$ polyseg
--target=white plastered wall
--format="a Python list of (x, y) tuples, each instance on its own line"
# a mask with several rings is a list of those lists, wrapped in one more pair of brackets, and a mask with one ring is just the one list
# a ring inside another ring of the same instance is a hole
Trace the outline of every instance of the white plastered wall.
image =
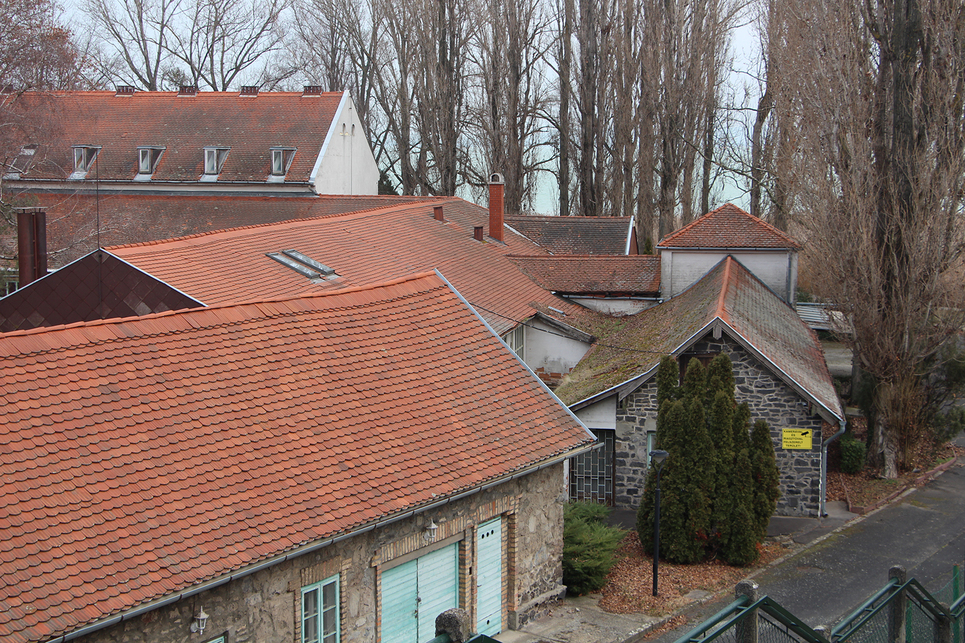
[(344, 94), (327, 139), (322, 149), (311, 178), (315, 192), (319, 194), (372, 195), (378, 192), (379, 171), (368, 141), (365, 135), (352, 99)]

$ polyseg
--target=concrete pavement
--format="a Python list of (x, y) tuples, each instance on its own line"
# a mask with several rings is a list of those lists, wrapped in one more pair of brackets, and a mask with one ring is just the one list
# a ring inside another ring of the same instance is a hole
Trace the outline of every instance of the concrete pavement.
[[(769, 595), (810, 626), (831, 625), (846, 616), (886, 582), (890, 566), (899, 564), (931, 591), (937, 591), (950, 577), (951, 565), (965, 563), (965, 468), (959, 462), (923, 487), (910, 490), (891, 503), (863, 517), (848, 513), (842, 503), (827, 503), (828, 517), (821, 519), (775, 517), (770, 524), (769, 536), (788, 539), (798, 545), (789, 555), (750, 576), (760, 587), (760, 595)], [(617, 615), (604, 612), (597, 607), (597, 597), (566, 599), (547, 616), (516, 632), (504, 632), (495, 638), (504, 643), (627, 643), (644, 639), (650, 631), (669, 619), (641, 615)], [(714, 596), (695, 595), (693, 604), (681, 611), (687, 623), (654, 639), (655, 643), (671, 643), (733, 600), (733, 587)], [(633, 517), (615, 512), (614, 520), (633, 525)], [(965, 444), (965, 438), (959, 437), (958, 444)]]

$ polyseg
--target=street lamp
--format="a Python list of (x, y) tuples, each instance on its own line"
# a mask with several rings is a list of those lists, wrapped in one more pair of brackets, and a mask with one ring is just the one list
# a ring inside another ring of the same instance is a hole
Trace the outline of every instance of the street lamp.
[(653, 570), (653, 588), (652, 593), (654, 597), (658, 596), (659, 543), (660, 527), (660, 477), (664, 463), (668, 456), (668, 451), (658, 449), (650, 451), (649, 455), (652, 463), (656, 468), (655, 510), (654, 533)]

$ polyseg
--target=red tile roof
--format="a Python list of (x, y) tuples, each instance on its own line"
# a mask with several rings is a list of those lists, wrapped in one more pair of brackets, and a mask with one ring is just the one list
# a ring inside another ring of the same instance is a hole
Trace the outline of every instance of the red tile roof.
[[(211, 231), (340, 213), (375, 209), (400, 204), (429, 203), (441, 199), (428, 197), (366, 196), (239, 196), (120, 194), (97, 195), (31, 194), (31, 204), (44, 209), (48, 216), (48, 249), (51, 253), (51, 266), (62, 266), (102, 246), (109, 246), (163, 240)], [(10, 228), (0, 239), (8, 256), (16, 255), (16, 231)]]
[(632, 234), (632, 217), (542, 216), (507, 216), (504, 221), (509, 226), (553, 254), (576, 255), (626, 255), (628, 241)]
[(843, 419), (843, 409), (838, 398), (817, 337), (792, 309), (735, 259), (728, 256), (690, 288), (671, 300), (611, 324), (608, 333), (605, 328), (598, 329), (599, 342), (564, 380), (555, 393), (566, 403), (572, 404), (585, 400), (614, 387), (654, 371), (663, 355), (676, 354), (717, 324), (742, 340), (766, 362), (774, 373), (809, 396), (826, 410), (825, 415)]
[[(488, 320), (502, 334), (543, 307), (552, 307), (565, 312), (564, 322), (580, 327), (579, 318), (597, 315), (551, 294), (527, 278), (505, 255), (543, 252), (527, 240), (510, 232), (505, 235), (506, 244), (474, 241), (472, 228), (480, 224), (488, 231), (488, 214), (485, 209), (454, 197), (425, 203), (416, 203), (366, 211), (209, 233), (175, 240), (111, 248), (113, 254), (208, 305), (371, 284), (420, 271), (438, 269)], [(335, 270), (338, 278), (314, 281), (273, 260), (266, 254), (294, 249)], [(433, 219), (433, 205), (443, 205), (446, 223)]]
[(140, 92), (119, 96), (109, 91), (59, 93), (42, 97), (26, 94), (17, 102), (28, 110), (40, 104), (52, 114), (50, 118), (60, 126), (45, 129), (53, 140), (23, 141), (41, 143), (36, 160), (22, 178), (67, 179), (74, 167), (72, 145), (102, 146), (97, 158), (96, 173), (100, 181), (131, 181), (138, 172), (138, 147), (156, 146), (165, 147), (151, 182), (197, 181), (204, 172), (203, 148), (208, 147), (231, 148), (217, 181), (266, 182), (271, 172), (270, 147), (298, 148), (286, 177), (286, 182), (308, 182), (343, 96), (339, 91), (310, 97), (294, 92), (263, 92), (254, 97), (243, 97), (234, 92), (200, 92), (194, 96), (179, 96), (177, 92)]
[(593, 438), (489, 331), (436, 274), (430, 272), (383, 285), (333, 293), (11, 333), (0, 336), (0, 401), (0, 638), (11, 643), (42, 641), (293, 550), (477, 487), (587, 445)]
[(784, 232), (733, 205), (728, 203), (704, 215), (690, 224), (672, 233), (659, 242), (658, 248), (779, 248), (800, 249), (800, 245)]
[(570, 255), (516, 256), (509, 257), (524, 273), (545, 289), (562, 293), (626, 293), (656, 295), (660, 289), (660, 257), (653, 255), (614, 256), (574, 256)]

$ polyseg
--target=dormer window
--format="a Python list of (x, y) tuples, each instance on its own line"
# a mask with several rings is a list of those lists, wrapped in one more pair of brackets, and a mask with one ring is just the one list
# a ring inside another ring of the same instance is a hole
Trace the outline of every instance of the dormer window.
[(138, 147), (138, 175), (152, 175), (154, 172), (165, 148), (161, 147)]
[(230, 148), (219, 148), (209, 147), (204, 149), (204, 175), (215, 176), (220, 174), (228, 154)]
[(7, 172), (3, 177), (10, 179), (20, 178), (20, 175), (28, 170), (34, 159), (38, 148), (37, 144), (30, 144), (22, 147), (19, 153), (10, 165)]
[(101, 147), (93, 146), (73, 146), (74, 170), (70, 177), (72, 179), (83, 179), (93, 164)]
[(295, 148), (271, 148), (271, 175), (274, 177), (284, 177), (287, 173), (293, 159), (295, 152)]

